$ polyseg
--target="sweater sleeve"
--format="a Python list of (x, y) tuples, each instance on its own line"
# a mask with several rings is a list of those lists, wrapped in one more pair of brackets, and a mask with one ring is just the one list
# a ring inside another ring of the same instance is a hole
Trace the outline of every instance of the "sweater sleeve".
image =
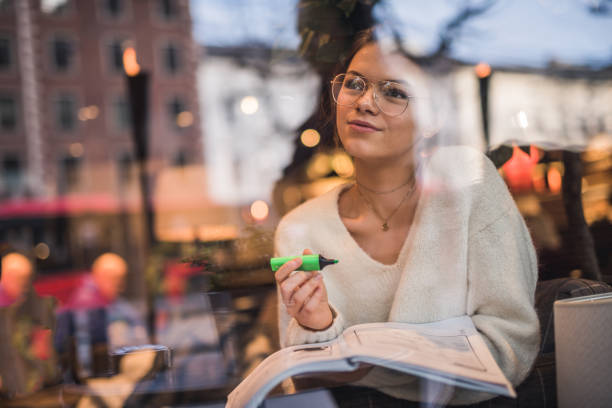
[(536, 356), (539, 342), (539, 322), (534, 307), (534, 296), (537, 278), (537, 262), (534, 248), (528, 231), (520, 214), (514, 205), (510, 205), (495, 219), (470, 235), (468, 251), (468, 289), (467, 310), (478, 330), (482, 335), (494, 357), (504, 373), (512, 384), (517, 385), (526, 377)]
[[(334, 317), (331, 326), (323, 330), (310, 330), (300, 325), (297, 320), (289, 315), (283, 302), (277, 286), (278, 310), (279, 336), (281, 348), (295, 345), (327, 341), (337, 337), (345, 328), (344, 320), (341, 312), (330, 303), (330, 307)], [(307, 223), (298, 222), (294, 216), (283, 219), (278, 226), (275, 235), (275, 256), (290, 256), (302, 254), (303, 248), (313, 248), (312, 239), (309, 235), (309, 229)]]

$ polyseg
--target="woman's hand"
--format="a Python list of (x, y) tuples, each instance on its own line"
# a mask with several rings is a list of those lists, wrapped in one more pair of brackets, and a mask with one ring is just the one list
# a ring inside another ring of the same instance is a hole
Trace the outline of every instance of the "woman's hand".
[[(300, 325), (313, 330), (324, 330), (332, 324), (333, 318), (328, 302), (327, 292), (321, 275), (319, 271), (308, 272), (300, 271), (291, 274), (298, 269), (302, 262), (299, 257), (282, 265), (275, 273), (275, 278), (279, 287), (282, 300), (286, 307), (287, 312), (298, 321)], [(303, 254), (308, 255), (313, 253), (308, 249), (304, 249)]]

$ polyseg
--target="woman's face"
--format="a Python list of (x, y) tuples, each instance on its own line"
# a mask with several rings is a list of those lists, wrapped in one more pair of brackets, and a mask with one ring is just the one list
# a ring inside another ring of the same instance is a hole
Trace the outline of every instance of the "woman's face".
[[(366, 92), (351, 106), (336, 105), (336, 126), (341, 141), (345, 149), (349, 154), (357, 159), (389, 159), (402, 157), (411, 152), (414, 141), (414, 132), (415, 126), (409, 100), (407, 109), (398, 116), (390, 116), (381, 111), (374, 100), (373, 87), (369, 86)], [(376, 43), (364, 45), (354, 56), (347, 70), (365, 78), (372, 83), (382, 80), (394, 80), (407, 82), (407, 77), (414, 69), (406, 58), (396, 53), (389, 54), (384, 52)]]

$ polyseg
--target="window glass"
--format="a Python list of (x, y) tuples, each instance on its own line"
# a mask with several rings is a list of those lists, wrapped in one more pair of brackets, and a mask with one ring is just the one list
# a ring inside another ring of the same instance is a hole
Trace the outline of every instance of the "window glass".
[(183, 115), (187, 110), (184, 100), (180, 97), (176, 96), (169, 101), (167, 105), (168, 119), (170, 124), (175, 128), (179, 128), (184, 127), (181, 121)]
[(103, 0), (102, 3), (103, 3), (104, 11), (110, 16), (115, 18), (120, 16), (124, 13), (125, 9), (125, 4), (124, 0)]
[(164, 66), (167, 72), (171, 74), (176, 74), (180, 70), (181, 64), (181, 57), (179, 48), (173, 44), (169, 44), (163, 48), (163, 58)]
[(73, 156), (69, 156), (61, 159), (59, 163), (59, 173), (60, 175), (58, 179), (58, 191), (63, 194), (71, 192), (77, 189), (81, 175), (81, 159)]
[(163, 19), (167, 20), (171, 20), (177, 17), (179, 12), (178, 7), (178, 2), (171, 0), (156, 0), (158, 13)]
[(0, 71), (9, 69), (12, 65), (12, 58), (11, 41), (7, 38), (0, 35)]
[(76, 109), (76, 102), (74, 98), (70, 95), (62, 95), (55, 100), (56, 117), (56, 121), (58, 126), (60, 130), (65, 131), (70, 131), (74, 129), (76, 125), (77, 116)]
[(74, 55), (75, 51), (73, 42), (65, 38), (57, 37), (52, 41), (51, 46), (51, 57), (53, 66), (57, 72), (65, 72), (69, 71), (72, 66), (74, 62)]
[(17, 124), (17, 108), (16, 101), (13, 96), (7, 95), (0, 95), (0, 127), (5, 131), (10, 131), (15, 129)]
[(115, 39), (111, 41), (108, 45), (107, 52), (108, 61), (111, 72), (116, 73), (123, 72), (123, 61), (124, 41)]
[(13, 0), (0, 0), (0, 12), (3, 12), (8, 11), (13, 9)]
[(129, 129), (131, 124), (131, 116), (128, 103), (125, 97), (116, 97), (113, 102), (112, 107), (113, 122), (117, 130), (123, 131)]
[[(612, 45), (610, 0), (421, 1), (389, 0), (22, 0), (1, 1), (0, 27), (0, 406), (224, 407), (244, 380), (262, 381), (263, 361), (286, 365), (318, 356), (332, 358), (349, 347), (360, 348), (376, 338), (370, 350), (394, 361), (426, 353), (418, 362), (453, 371), (439, 382), (391, 370), (363, 367), (344, 373), (297, 375), (272, 385), (253, 406), (326, 406), (363, 406), (506, 406), (511, 399), (475, 394), (454, 376), (469, 370), (480, 378), (500, 372), (515, 385), (517, 401), (565, 402), (558, 391), (586, 390), (579, 401), (565, 405), (582, 407), (599, 395), (585, 386), (567, 387), (557, 370), (574, 361), (555, 338), (580, 340), (581, 360), (610, 355), (587, 338), (605, 326), (592, 311), (577, 325), (560, 325), (552, 304), (561, 297), (612, 292), (611, 234), (612, 230)], [(455, 336), (437, 336), (431, 325), (457, 317), (465, 327)], [(304, 273), (274, 270), (278, 258), (304, 256)], [(398, 322), (426, 323), (427, 336), (409, 336)], [(349, 328), (364, 323), (384, 326), (383, 336)], [(563, 334), (563, 330), (589, 323), (596, 329)], [(469, 356), (476, 349), (494, 354), (484, 358)], [(502, 383), (488, 390), (511, 394)], [(471, 329), (482, 341), (465, 340)], [(354, 358), (338, 365), (355, 368)], [(336, 346), (310, 344), (336, 340)], [(570, 373), (567, 381), (587, 378)], [(500, 370), (483, 367), (497, 362)]]
[(23, 182), (22, 166), (20, 161), (16, 156), (8, 155), (4, 157), (2, 166), (3, 168), (3, 185), (2, 196), (7, 197), (16, 196), (20, 189), (23, 188), (22, 182)]

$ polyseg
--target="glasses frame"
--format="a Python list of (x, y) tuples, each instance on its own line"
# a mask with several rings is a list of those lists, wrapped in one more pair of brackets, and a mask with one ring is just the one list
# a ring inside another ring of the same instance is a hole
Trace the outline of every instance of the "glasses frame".
[[(397, 82), (385, 80), (382, 80), (374, 82), (365, 77), (358, 75), (354, 75), (361, 79), (365, 82), (366, 86), (358, 97), (352, 103), (348, 104), (342, 104), (338, 102), (334, 93), (334, 85), (339, 77), (346, 76), (348, 73), (340, 73), (333, 78), (330, 82), (330, 92), (333, 100), (336, 105), (343, 106), (351, 106), (356, 105), (358, 100), (363, 97), (367, 91), (373, 84), (377, 85), (382, 82), (392, 82), (397, 83)], [(372, 87), (373, 96), (373, 100), (377, 108), (383, 113), (388, 116), (392, 117), (396, 117), (402, 115), (406, 110), (410, 103), (410, 100), (415, 98), (411, 95), (408, 95), (406, 103), (403, 109), (400, 113), (394, 114), (390, 114), (386, 112), (379, 104), (378, 99), (379, 97), (376, 91), (376, 87)], [(344, 80), (341, 81), (341, 86), (343, 86)]]

